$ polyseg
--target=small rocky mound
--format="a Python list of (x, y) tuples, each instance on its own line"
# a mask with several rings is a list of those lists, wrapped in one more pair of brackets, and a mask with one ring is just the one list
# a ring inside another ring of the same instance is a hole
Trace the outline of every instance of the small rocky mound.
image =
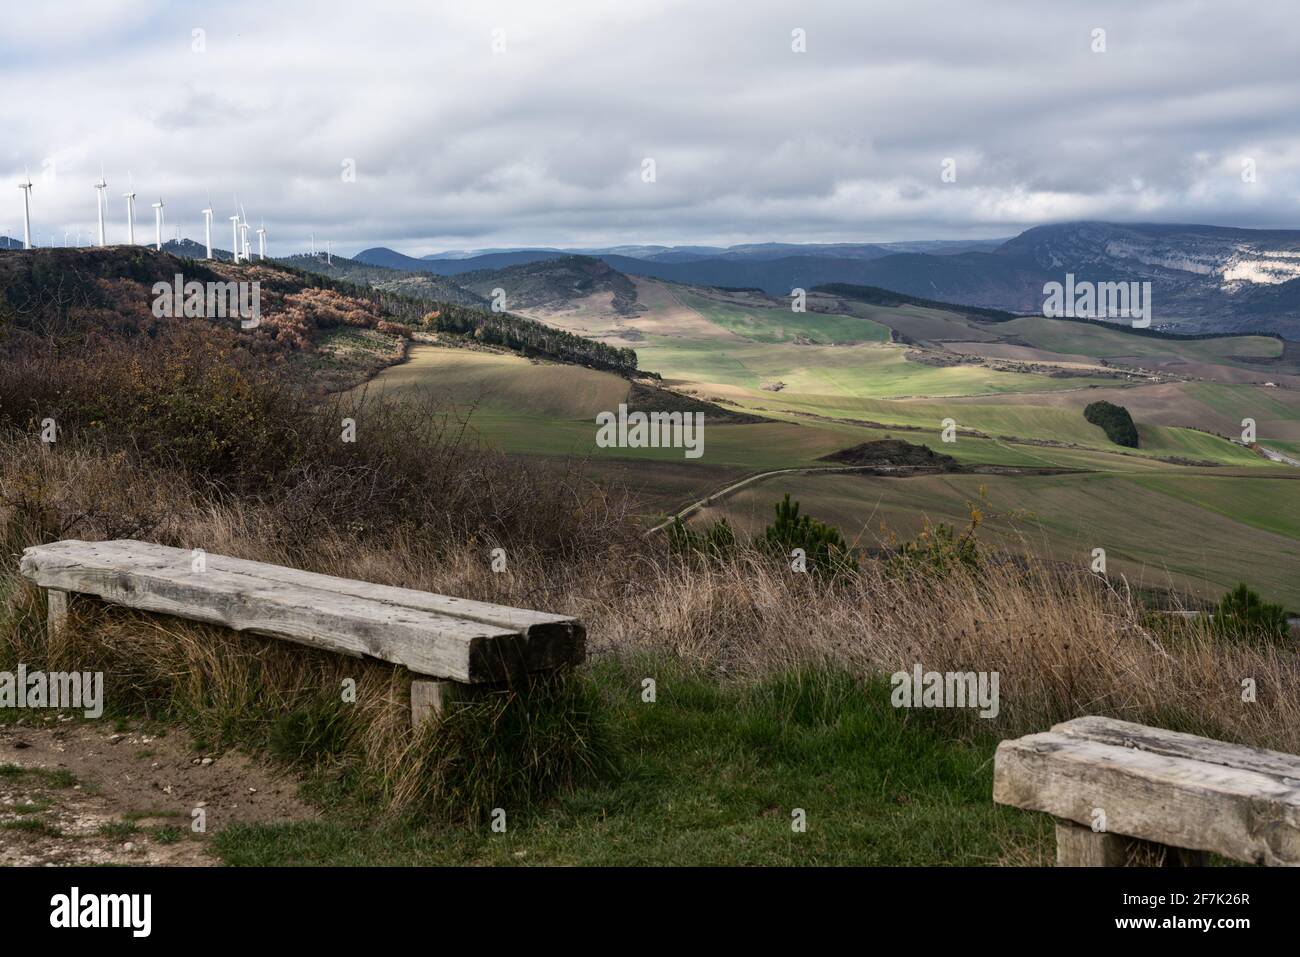
[(647, 385), (640, 382), (632, 382), (627, 401), (629, 411), (656, 412), (704, 412), (706, 422), (714, 424), (755, 424), (771, 421), (761, 416), (728, 409), (722, 406), (665, 389)]
[(938, 453), (928, 447), (896, 439), (885, 439), (864, 443), (829, 454), (821, 459), (842, 464), (878, 467), (884, 466), (926, 468), (946, 472), (961, 471), (961, 466), (950, 456)]

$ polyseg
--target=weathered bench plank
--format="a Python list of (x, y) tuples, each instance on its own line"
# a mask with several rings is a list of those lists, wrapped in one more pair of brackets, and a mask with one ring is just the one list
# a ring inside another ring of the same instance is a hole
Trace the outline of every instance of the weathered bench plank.
[(1172, 847), (1212, 852), (1243, 861), (1273, 865), (1300, 865), (1300, 758), (1107, 719), (1085, 718), (1057, 725), (1051, 731), (1001, 743), (995, 756), (994, 801), (1049, 814), (1090, 827), (1095, 808), (1105, 813), (1106, 831)]
[(42, 587), (97, 596), (115, 603), (290, 640), (351, 655), (369, 656), (404, 666), (417, 673), (469, 683), (500, 681), (521, 670), (539, 670), (581, 660), (585, 651), (582, 627), (572, 619), (304, 572), (272, 565), (208, 554), (203, 571), (193, 570), (190, 551), (138, 542), (92, 542), (66, 541), (27, 549), (20, 564), (21, 572)]
[(1300, 756), (1237, 744), (1101, 716), (1087, 716), (1054, 725), (1051, 731), (1115, 746), (1133, 748), (1147, 752), (1273, 775), (1300, 783)]
[[(482, 623), (523, 635), (527, 671), (546, 670), (580, 662), (585, 659), (585, 631), (579, 622), (569, 617), (315, 573), (292, 568), (208, 553), (204, 558), (208, 571), (217, 570), (304, 588), (320, 590)], [(92, 567), (119, 567), (147, 569), (189, 570), (192, 556), (187, 550), (132, 540), (89, 542), (68, 540), (39, 547), (43, 560), (58, 555)]]

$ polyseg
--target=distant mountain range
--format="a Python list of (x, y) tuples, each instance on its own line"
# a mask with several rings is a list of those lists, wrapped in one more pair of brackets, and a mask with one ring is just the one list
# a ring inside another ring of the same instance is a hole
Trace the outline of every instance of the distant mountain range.
[(352, 258), (358, 262), (393, 269), (428, 272), (445, 276), (452, 276), (467, 272), (504, 268), (513, 265), (559, 258), (573, 254), (568, 252), (544, 250), (520, 250), (489, 253), (462, 259), (422, 259), (408, 256), (384, 247), (375, 247), (361, 252)]
[[(1007, 241), (803, 245), (774, 243), (729, 247), (626, 246), (580, 252), (599, 258), (619, 272), (696, 285), (757, 288), (776, 296), (833, 282), (873, 286), (932, 300), (1025, 313), (1041, 313), (1046, 282), (1064, 282), (1068, 272), (1081, 282), (1151, 282), (1152, 325), (1187, 332), (1265, 331), (1300, 340), (1300, 231), (1190, 225), (1078, 222), (1032, 228)], [(448, 253), (418, 260), (386, 249), (370, 249), (356, 256), (359, 261), (448, 276), (558, 258), (573, 253), (552, 249), (496, 250), (479, 255)]]
[[(1046, 282), (1064, 282), (1068, 272), (1079, 282), (1151, 282), (1152, 327), (1187, 333), (1261, 331), (1300, 341), (1300, 230), (1256, 230), (1214, 226), (1077, 222), (1031, 228), (1011, 239), (873, 244), (753, 244), (729, 247), (632, 245), (583, 250), (528, 248), (445, 252), (418, 259), (383, 247), (367, 249), (350, 260), (336, 256), (337, 269), (304, 260), (304, 267), (379, 285), (401, 284), (414, 296), (467, 303), (479, 302), (500, 281), (489, 273), (527, 264), (566, 261), (555, 270), (534, 275), (527, 290), (511, 292), (541, 306), (568, 282), (573, 299), (593, 289), (625, 295), (614, 278), (570, 261), (576, 252), (602, 262), (618, 274), (650, 277), (691, 285), (760, 289), (775, 297), (836, 282), (875, 287), (929, 300), (1022, 313), (1041, 313)], [(199, 258), (202, 245), (185, 240), (163, 244), (166, 251)], [(0, 250), (20, 246), (20, 241), (0, 236)], [(391, 276), (366, 274), (375, 267), (395, 271)], [(216, 250), (217, 258), (228, 259), (230, 253)]]
[(487, 299), (444, 277), (426, 272), (396, 269), (365, 263), (339, 255), (332, 255), (303, 253), (277, 259), (276, 261), (301, 270), (348, 282), (371, 286), (381, 290), (421, 299), (480, 307), (488, 305)]

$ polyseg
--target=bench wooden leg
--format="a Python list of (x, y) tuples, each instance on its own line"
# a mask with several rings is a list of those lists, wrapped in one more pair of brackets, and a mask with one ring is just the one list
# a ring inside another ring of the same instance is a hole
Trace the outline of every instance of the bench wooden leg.
[(62, 662), (68, 635), (68, 617), (69, 593), (64, 590), (46, 588), (47, 612), (47, 653), (51, 663)]
[(47, 620), (48, 630), (51, 635), (62, 632), (67, 625), (68, 601), (68, 592), (52, 588), (46, 590), (47, 604)]
[(1103, 832), (1097, 832), (1072, 822), (1057, 820), (1056, 826), (1057, 865), (1076, 867), (1108, 867), (1125, 866), (1127, 859), (1127, 841), (1121, 836)]
[(1200, 851), (1171, 847), (1112, 833), (1098, 832), (1070, 821), (1057, 820), (1056, 824), (1057, 866), (1088, 867), (1112, 867), (1145, 866), (1178, 867), (1205, 866), (1208, 862), (1208, 855)]
[(411, 682), (411, 706), (412, 726), (418, 728), (425, 720), (442, 714), (456, 682), (436, 680), (416, 679)]

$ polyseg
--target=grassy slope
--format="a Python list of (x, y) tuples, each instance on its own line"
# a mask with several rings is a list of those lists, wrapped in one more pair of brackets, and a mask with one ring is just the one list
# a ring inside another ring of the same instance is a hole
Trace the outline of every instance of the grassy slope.
[(407, 361), (384, 371), (369, 387), (371, 394), (424, 392), (440, 398), (449, 398), (460, 406), (479, 406), (486, 412), (521, 411), (528, 419), (592, 419), (598, 411), (616, 408), (628, 395), (629, 385), (625, 379), (608, 372), (548, 362), (533, 362), (512, 354), (414, 344)]
[[(506, 808), (507, 833), (495, 835), (488, 827), (417, 829), (395, 824), (379, 827), (364, 809), (328, 811), (322, 822), (233, 828), (216, 837), (217, 850), (227, 863), (241, 865), (329, 864), (362, 865), (496, 864), (672, 865), (969, 865), (1041, 862), (1051, 858), (1051, 834), (1045, 818), (996, 806), (989, 800), (995, 731), (935, 713), (892, 709), (885, 681), (864, 688), (844, 677), (819, 675), (774, 679), (747, 690), (673, 672), (664, 664), (625, 666), (602, 661), (590, 667), (627, 757), (619, 780), (588, 785), (546, 807), (530, 811)], [(657, 702), (641, 701), (641, 679), (656, 677)], [(793, 808), (806, 811), (807, 831), (795, 834), (791, 826)]]
[(898, 479), (832, 474), (771, 477), (746, 488), (693, 520), (704, 523), (725, 514), (734, 526), (753, 530), (769, 522), (772, 505), (788, 490), (807, 512), (834, 524), (864, 546), (888, 541), (883, 525), (903, 540), (914, 536), (925, 520), (964, 525), (974, 502), (990, 517), (980, 537), (1021, 550), (1025, 548), (1058, 560), (1086, 564), (1094, 547), (1106, 548), (1110, 573), (1122, 572), (1145, 584), (1166, 587), (1172, 582), (1206, 598), (1215, 598), (1240, 579), (1252, 583), (1271, 599), (1300, 609), (1300, 585), (1294, 574), (1300, 552), (1300, 480), (1220, 476), (1212, 470), (1169, 469), (1136, 475), (1112, 473), (1048, 476), (949, 475)]
[[(1063, 555), (1104, 544), (1119, 571), (1191, 587), (1206, 596), (1243, 578), (1300, 608), (1300, 590), (1285, 575), (1295, 547), (1296, 485), (1288, 467), (1270, 464), (1246, 449), (1182, 424), (1226, 429), (1248, 412), (1258, 419), (1262, 435), (1300, 436), (1300, 409), (1290, 391), (1203, 382), (1121, 387), (1112, 381), (999, 372), (976, 365), (932, 366), (908, 361), (905, 347), (876, 340), (843, 345), (794, 343), (790, 314), (678, 291), (671, 308), (691, 308), (707, 322), (671, 336), (650, 335), (636, 344), (643, 368), (655, 368), (700, 397), (759, 411), (777, 421), (760, 425), (706, 427), (704, 459), (688, 460), (675, 449), (596, 449), (594, 413), (616, 407), (628, 388), (619, 377), (580, 368), (531, 364), (517, 357), (416, 346), (411, 360), (377, 379), (380, 388), (433, 387), (477, 408), (472, 423), (485, 440), (514, 452), (590, 457), (598, 474), (620, 462), (655, 462), (655, 469), (638, 474), (649, 512), (657, 517), (747, 472), (824, 465), (819, 458), (838, 448), (890, 435), (928, 444), (966, 463), (1088, 469), (1101, 476), (1044, 478), (994, 477), (885, 481), (880, 490), (859, 477), (784, 476), (745, 490), (725, 506), (735, 520), (758, 511), (765, 522), (771, 499), (788, 487), (807, 497), (814, 514), (855, 530), (885, 514), (900, 532), (913, 532), (924, 515), (961, 522), (979, 484), (986, 483), (998, 509), (1024, 508), (1036, 514), (1029, 534), (1035, 549)], [(1161, 348), (1199, 360), (1268, 351), (1275, 340), (1247, 338), (1172, 343), (1074, 324), (1017, 319), (990, 328), (1038, 339), (1084, 354), (1129, 354)], [(1082, 407), (1101, 394), (1131, 405), (1139, 422), (1142, 449), (1121, 451), (1082, 417)], [(865, 319), (808, 314), (816, 324), (798, 332), (805, 339), (863, 339), (839, 326)], [(931, 337), (942, 334), (943, 313), (906, 307), (900, 323), (923, 324)], [(1164, 458), (1217, 463), (1258, 479), (1179, 468)], [(940, 422), (947, 417), (990, 438), (961, 434), (953, 445), (939, 442)], [(970, 337), (974, 327), (967, 319), (949, 318), (954, 337)], [(760, 388), (778, 380), (786, 386), (778, 392)], [(688, 476), (706, 464), (693, 490)], [(1030, 444), (1005, 437), (1054, 443)]]
[(954, 396), (1072, 389), (1107, 380), (1084, 378), (1056, 378), (1044, 375), (1003, 372), (972, 364), (935, 366), (908, 361), (904, 346), (879, 343), (843, 346), (750, 342), (729, 343), (650, 336), (636, 347), (642, 368), (658, 371), (668, 379), (737, 386), (755, 389), (781, 381), (792, 394), (826, 395), (847, 398), (883, 398), (915, 396)]
[(889, 329), (880, 323), (852, 316), (807, 312), (797, 313), (787, 308), (776, 309), (745, 306), (689, 292), (680, 292), (677, 297), (681, 303), (693, 309), (706, 320), (721, 328), (755, 342), (774, 344), (794, 341), (799, 338), (826, 344), (845, 344), (869, 341), (889, 342)]
[(1174, 340), (1135, 335), (1083, 323), (1055, 321), (1041, 317), (1027, 317), (998, 324), (1001, 333), (1023, 339), (1033, 346), (1055, 352), (1086, 355), (1104, 358), (1167, 358), (1173, 356), (1207, 362), (1230, 361), (1235, 356), (1262, 357), (1278, 357), (1282, 347), (1278, 340), (1261, 336), (1239, 336), (1199, 340)]

